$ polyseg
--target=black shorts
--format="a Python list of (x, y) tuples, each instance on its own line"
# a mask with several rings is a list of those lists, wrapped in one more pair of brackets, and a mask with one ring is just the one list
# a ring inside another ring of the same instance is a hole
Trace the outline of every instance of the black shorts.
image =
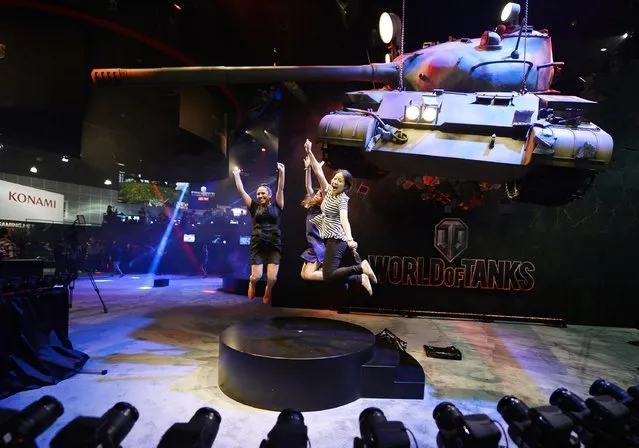
[(280, 251), (276, 250), (270, 251), (263, 251), (256, 253), (251, 253), (250, 258), (250, 265), (267, 265), (269, 264), (280, 265), (281, 255)]

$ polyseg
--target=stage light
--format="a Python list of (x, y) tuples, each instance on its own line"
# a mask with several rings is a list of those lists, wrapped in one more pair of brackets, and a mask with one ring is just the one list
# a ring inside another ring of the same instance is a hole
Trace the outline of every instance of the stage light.
[(437, 117), (438, 111), (438, 110), (436, 106), (432, 106), (428, 105), (430, 106), (425, 106), (422, 111), (422, 120), (426, 122), (431, 123), (435, 121)]
[(595, 396), (609, 395), (614, 398), (618, 401), (624, 404), (630, 404), (634, 399), (625, 391), (615, 384), (607, 381), (603, 379), (598, 379), (594, 381), (589, 390), (590, 395)]
[(109, 179), (107, 179), (104, 181), (104, 185), (112, 185), (112, 181)]
[(35, 174), (39, 171), (38, 170), (36, 166), (32, 166), (30, 169), (30, 172)]
[(541, 448), (558, 446), (579, 448), (579, 441), (570, 436), (574, 428), (574, 424), (571, 419), (562, 413), (560, 409), (554, 406), (545, 406), (529, 409), (527, 405), (514, 396), (505, 396), (497, 404), (498, 411), (508, 425), (508, 433), (513, 441), (518, 447)]
[(354, 438), (354, 448), (410, 448), (410, 440), (408, 436), (408, 431), (402, 422), (396, 421), (388, 421), (382, 411), (377, 408), (371, 407), (363, 410), (359, 417), (360, 434), (361, 438)]
[(601, 48), (600, 51), (603, 52), (607, 51), (607, 48), (603, 47), (605, 48)]
[(501, 13), (500, 19), (503, 22), (513, 25), (517, 23), (521, 8), (520, 4), (510, 2), (506, 4)]
[(302, 413), (293, 409), (285, 409), (279, 415), (276, 424), (268, 434), (266, 439), (261, 441), (260, 448), (306, 448), (309, 443), (307, 427), (304, 423), (304, 419)]
[(392, 40), (397, 38), (401, 33), (401, 26), (402, 26), (400, 18), (396, 14), (384, 12), (380, 15), (378, 28), (380, 37), (383, 43), (390, 44)]
[(261, 150), (262, 152), (266, 152), (267, 151), (266, 148), (262, 147)]
[(35, 439), (45, 431), (64, 413), (64, 409), (61, 403), (53, 397), (49, 396), (44, 396), (28, 406), (21, 411), (13, 411), (1, 410), (0, 415), (0, 446), (35, 446)]
[[(594, 381), (590, 388), (589, 393), (596, 399), (600, 398), (604, 396), (609, 396), (628, 409), (630, 413), (631, 422), (629, 422), (633, 430), (639, 435), (639, 395), (638, 386), (634, 386), (625, 391), (618, 386), (603, 379), (599, 379)], [(588, 400), (586, 402), (588, 405)]]
[(573, 393), (564, 388), (557, 388), (551, 396), (549, 402), (563, 411), (575, 423), (575, 430), (583, 444), (587, 447), (627, 446), (628, 436), (625, 430), (628, 414), (628, 409), (609, 396), (594, 397), (585, 401)]
[(69, 162), (69, 158), (66, 156), (62, 156), (61, 161), (66, 163)]
[(163, 436), (157, 448), (171, 448), (175, 447), (188, 448), (211, 448), (217, 436), (221, 422), (221, 416), (215, 409), (204, 407), (199, 409), (187, 423), (175, 423)]
[(418, 106), (412, 105), (408, 105), (407, 107), (406, 105), (404, 116), (406, 121), (417, 121), (417, 120), (420, 116), (420, 109)]
[(118, 447), (132, 429), (139, 417), (139, 413), (135, 407), (128, 403), (122, 402), (118, 402), (100, 418), (92, 417), (77, 417), (57, 433), (51, 442), (50, 447), (55, 448), (84, 447), (101, 447), (105, 448)]
[(621, 39), (625, 39), (628, 38), (629, 34), (627, 32), (625, 33), (621, 36), (623, 38)]
[(386, 53), (384, 58), (384, 62), (387, 63), (393, 62), (392, 61), (392, 57), (390, 53)]
[(452, 403), (446, 402), (442, 402), (436, 406), (433, 412), (433, 417), (439, 430), (437, 437), (437, 448), (474, 447), (479, 446), (487, 448), (493, 447), (497, 448), (501, 437), (501, 432), (495, 423), (486, 414), (476, 414), (464, 416)]

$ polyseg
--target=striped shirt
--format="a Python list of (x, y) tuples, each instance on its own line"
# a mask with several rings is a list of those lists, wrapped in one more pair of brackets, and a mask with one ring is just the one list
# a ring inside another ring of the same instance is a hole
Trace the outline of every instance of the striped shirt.
[(331, 238), (346, 241), (346, 236), (340, 220), (340, 210), (348, 210), (348, 205), (349, 197), (343, 192), (337, 195), (333, 194), (332, 185), (326, 188), (324, 197), (321, 206), (321, 213), (310, 220), (317, 228), (322, 238), (327, 239)]

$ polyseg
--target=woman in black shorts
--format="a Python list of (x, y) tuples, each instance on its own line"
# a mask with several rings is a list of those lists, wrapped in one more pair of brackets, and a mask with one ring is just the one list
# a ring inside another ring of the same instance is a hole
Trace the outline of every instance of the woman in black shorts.
[(264, 264), (266, 267), (267, 282), (263, 299), (263, 303), (269, 303), (271, 298), (273, 288), (277, 280), (282, 248), (281, 240), (280, 219), (284, 206), (284, 198), (285, 168), (283, 164), (278, 163), (278, 185), (273, 204), (272, 199), (272, 193), (268, 185), (263, 184), (257, 189), (255, 202), (244, 190), (239, 168), (233, 170), (236, 186), (245, 204), (249, 210), (253, 223), (250, 245), (250, 256), (251, 272), (249, 280), (248, 297), (252, 300), (255, 296), (255, 289), (257, 281), (262, 277)]

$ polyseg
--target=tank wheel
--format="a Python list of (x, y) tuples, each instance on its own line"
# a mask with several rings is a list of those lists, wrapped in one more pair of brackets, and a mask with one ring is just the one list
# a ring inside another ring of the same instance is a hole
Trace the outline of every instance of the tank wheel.
[(549, 206), (560, 206), (582, 198), (593, 184), (597, 171), (591, 170), (543, 165), (536, 167), (521, 179), (505, 184), (505, 190), (509, 199), (520, 202)]

